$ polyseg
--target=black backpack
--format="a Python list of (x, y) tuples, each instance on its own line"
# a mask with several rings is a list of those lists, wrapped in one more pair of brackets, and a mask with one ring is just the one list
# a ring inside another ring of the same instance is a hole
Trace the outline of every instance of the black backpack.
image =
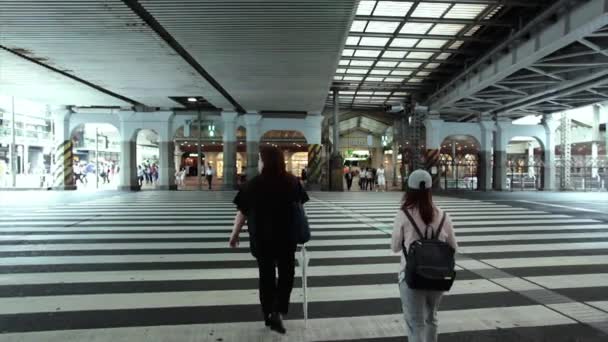
[(438, 239), (444, 224), (446, 216), (444, 211), (439, 227), (434, 235), (431, 229), (431, 234), (430, 238), (427, 236), (429, 227), (427, 225), (424, 236), (408, 211), (404, 209), (404, 212), (420, 237), (420, 239), (415, 241), (410, 244), (408, 253), (405, 247), (404, 241), (402, 241), (404, 255), (406, 260), (405, 279), (408, 286), (412, 289), (444, 291), (450, 290), (456, 277), (454, 250), (449, 244)]

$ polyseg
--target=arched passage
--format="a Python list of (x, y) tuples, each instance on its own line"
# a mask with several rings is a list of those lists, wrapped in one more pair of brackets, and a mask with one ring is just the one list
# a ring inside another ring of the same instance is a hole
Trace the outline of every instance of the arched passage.
[(142, 189), (151, 189), (158, 185), (160, 160), (159, 159), (160, 152), (159, 147), (159, 134), (153, 130), (147, 129), (140, 129), (135, 133), (136, 149), (136, 158), (138, 177), (138, 182)]
[(544, 161), (544, 146), (541, 140), (535, 137), (529, 136), (516, 136), (511, 138), (507, 145), (507, 163), (506, 167), (507, 171), (507, 188), (512, 191), (521, 190), (538, 190), (544, 188), (544, 175), (543, 171)]
[(440, 146), (440, 158), (439, 162), (440, 168), (440, 185), (442, 189), (456, 189), (477, 190), (479, 174), (480, 169), (479, 165), (480, 143), (475, 137), (468, 135), (450, 135), (445, 138)]
[(266, 132), (261, 136), (260, 145), (261, 148), (265, 146), (274, 146), (280, 149), (284, 152), (286, 167), (287, 171), (290, 172), (296, 176), (301, 177), (303, 172), (310, 172), (307, 170), (309, 162), (308, 144), (307, 140), (302, 132), (294, 130), (271, 130)]
[(119, 179), (121, 155), (121, 148), (120, 143), (121, 139), (119, 131), (115, 126), (107, 123), (85, 123), (75, 126), (71, 133), (71, 138), (73, 142), (73, 156), (75, 184), (77, 189), (98, 190), (113, 190), (117, 188), (119, 184)]

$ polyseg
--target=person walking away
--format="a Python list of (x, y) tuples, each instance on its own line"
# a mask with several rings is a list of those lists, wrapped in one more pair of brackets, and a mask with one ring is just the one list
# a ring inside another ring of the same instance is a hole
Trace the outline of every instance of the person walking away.
[(366, 189), (367, 178), (366, 169), (362, 168), (361, 169), (359, 175), (359, 180), (360, 188), (362, 191)]
[[(413, 253), (412, 256), (425, 257), (412, 250), (418, 248), (428, 241), (436, 247), (440, 244), (451, 252), (451, 266), (453, 270), (453, 256), (458, 247), (452, 222), (450, 216), (434, 204), (431, 196), (432, 178), (426, 170), (415, 170), (408, 178), (408, 187), (401, 209), (395, 218), (393, 228), (391, 246), (393, 252), (397, 253), (402, 252), (398, 279), (400, 294), (409, 342), (436, 342), (438, 325), (437, 312), (444, 291), (420, 289), (422, 287), (429, 287), (430, 283), (420, 286), (415, 277), (418, 269), (413, 267), (407, 268), (407, 262), (414, 264), (418, 259), (410, 258), (408, 253)], [(451, 287), (455, 274), (450, 281), (449, 277), (442, 277), (432, 285), (436, 288), (442, 286), (448, 281)], [(421, 235), (430, 236), (433, 240), (425, 240)], [(433, 257), (438, 256), (434, 252)], [(406, 254), (408, 258), (406, 263)]]
[(301, 174), (300, 178), (302, 183), (305, 188), (307, 184), (307, 172), (306, 168), (303, 168), (301, 172)]
[(351, 189), (353, 181), (353, 175), (351, 171), (349, 169), (344, 175), (346, 182), (348, 192), (349, 191), (351, 191)]
[[(247, 182), (237, 194), (234, 200), (238, 210), (233, 230), (229, 241), (230, 247), (235, 248), (239, 245), (239, 235), (246, 219), (248, 223), (250, 246), (250, 251), (257, 261), (259, 272), (259, 296), (265, 325), (277, 332), (284, 334), (286, 331), (282, 321), (282, 316), (287, 314), (294, 281), (295, 257), (296, 246), (291, 229), (293, 216), (290, 209), (294, 203), (306, 203), (309, 199), (304, 189), (296, 177), (286, 171), (283, 153), (276, 147), (265, 147), (261, 149), (259, 166), (261, 173)], [(275, 273), (278, 268), (278, 281)]]
[(138, 179), (138, 184), (140, 188), (143, 186), (144, 178), (144, 171), (141, 165), (138, 165), (137, 175)]
[(205, 172), (208, 185), (208, 189), (211, 190), (212, 190), (212, 180), (214, 175), (214, 171), (211, 165), (210, 164)]
[[(374, 179), (374, 175), (372, 169), (370, 169), (368, 168), (366, 172), (367, 179), (366, 183), (368, 187), (369, 185), (369, 191), (373, 191)], [(366, 189), (367, 191), (367, 186)]]
[(385, 192), (387, 187), (386, 184), (385, 171), (384, 166), (382, 163), (377, 171), (377, 180), (378, 184), (377, 191), (380, 190), (384, 192), (384, 190)]

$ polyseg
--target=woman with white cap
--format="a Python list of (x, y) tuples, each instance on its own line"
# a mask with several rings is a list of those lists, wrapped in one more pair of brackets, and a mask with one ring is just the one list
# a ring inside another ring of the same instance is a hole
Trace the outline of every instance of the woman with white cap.
[(391, 249), (396, 253), (402, 252), (399, 273), (399, 286), (402, 304), (408, 335), (408, 342), (437, 342), (437, 310), (444, 291), (416, 289), (410, 288), (406, 279), (406, 255), (413, 243), (424, 238), (420, 236), (418, 227), (427, 229), (424, 234), (431, 233), (431, 237), (435, 236), (437, 240), (447, 243), (455, 253), (457, 246), (453, 226), (449, 215), (433, 203), (431, 194), (432, 178), (426, 170), (415, 170), (408, 178), (408, 189), (405, 195), (401, 209), (395, 218), (393, 227)]

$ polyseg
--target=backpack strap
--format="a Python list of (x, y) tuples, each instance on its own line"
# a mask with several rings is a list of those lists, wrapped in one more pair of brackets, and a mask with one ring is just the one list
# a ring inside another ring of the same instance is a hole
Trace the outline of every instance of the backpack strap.
[(436, 233), (431, 237), (434, 239), (438, 239), (443, 227), (446, 217), (446, 212), (444, 211), (438, 228)]
[(405, 210), (403, 210), (408, 219), (420, 237), (426, 239), (426, 235), (423, 235), (420, 230), (416, 223), (406, 208)]

